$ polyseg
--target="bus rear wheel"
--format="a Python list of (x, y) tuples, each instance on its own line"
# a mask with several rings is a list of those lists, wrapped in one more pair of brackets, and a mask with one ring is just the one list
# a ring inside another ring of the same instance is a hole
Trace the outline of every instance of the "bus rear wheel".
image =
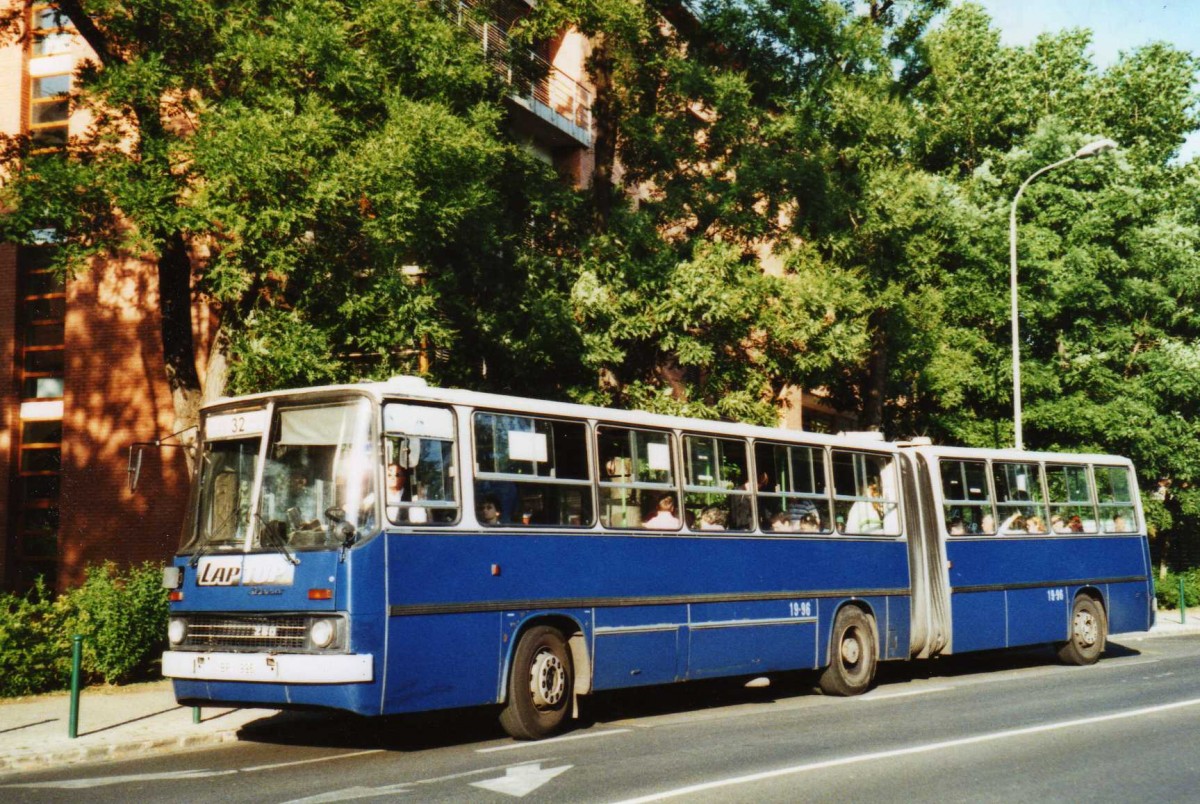
[(1076, 665), (1091, 665), (1097, 661), (1105, 649), (1107, 630), (1107, 621), (1103, 608), (1098, 601), (1087, 595), (1079, 595), (1075, 600), (1071, 617), (1069, 639), (1059, 647), (1058, 656), (1064, 663)]
[(848, 696), (861, 694), (869, 688), (874, 678), (877, 664), (877, 652), (870, 619), (861, 609), (850, 606), (841, 610), (835, 619), (830, 642), (831, 662), (822, 672), (819, 679), (820, 688), (825, 695)]
[(531, 740), (540, 739), (558, 731), (566, 720), (574, 686), (572, 662), (563, 635), (557, 629), (547, 626), (535, 626), (522, 636), (514, 654), (509, 680), (506, 704), (500, 715), (500, 723), (507, 733), (516, 739)]

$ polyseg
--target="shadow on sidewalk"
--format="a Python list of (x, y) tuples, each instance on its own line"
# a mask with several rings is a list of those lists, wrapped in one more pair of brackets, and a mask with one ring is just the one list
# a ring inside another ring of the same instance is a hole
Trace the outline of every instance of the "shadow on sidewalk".
[(42, 720), (36, 721), (9, 728), (0, 729), (0, 734), (5, 734), (22, 730), (28, 728), (58, 721), (61, 718), (50, 718)]
[(79, 733), (79, 737), (100, 733), (138, 722), (143, 721), (176, 711), (184, 707), (175, 706), (162, 710), (150, 713), (88, 731)]

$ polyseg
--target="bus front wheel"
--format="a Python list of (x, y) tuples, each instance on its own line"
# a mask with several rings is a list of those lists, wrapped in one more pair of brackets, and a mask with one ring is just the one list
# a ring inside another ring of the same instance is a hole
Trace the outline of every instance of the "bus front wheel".
[(822, 671), (819, 681), (820, 688), (825, 695), (848, 696), (861, 694), (869, 688), (874, 678), (877, 662), (877, 651), (870, 620), (864, 611), (849, 605), (840, 611), (835, 620), (831, 635), (830, 648), (830, 664)]
[(507, 733), (516, 739), (533, 740), (549, 736), (560, 729), (567, 716), (574, 686), (573, 671), (569, 651), (562, 635), (557, 629), (547, 626), (535, 626), (522, 636), (514, 654), (509, 680), (506, 704), (500, 715), (500, 723)]
[(1103, 608), (1097, 600), (1087, 595), (1079, 595), (1075, 600), (1071, 616), (1069, 636), (1068, 640), (1060, 646), (1058, 653), (1060, 660), (1067, 664), (1080, 665), (1090, 665), (1096, 662), (1105, 649), (1107, 630), (1107, 622)]

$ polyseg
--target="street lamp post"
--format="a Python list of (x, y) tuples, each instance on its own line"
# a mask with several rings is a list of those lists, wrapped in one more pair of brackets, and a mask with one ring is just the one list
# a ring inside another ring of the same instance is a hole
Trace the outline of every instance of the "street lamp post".
[(1019, 188), (1012, 202), (1010, 213), (1010, 284), (1013, 390), (1015, 448), (1021, 451), (1024, 447), (1023, 442), (1019, 345), (1018, 308), (1017, 225), (1017, 206), (1023, 192), (1036, 178), (1048, 172), (1078, 159), (1090, 158), (1118, 146), (1112, 139), (1100, 139), (1083, 146), (1072, 155), (1059, 161), (1041, 168), (1028, 177)]
[[(413, 264), (401, 265), (401, 273), (407, 281), (418, 287), (423, 286), (426, 279), (426, 272), (422, 266)], [(418, 354), (418, 373), (423, 376), (427, 376), (430, 371), (430, 346), (427, 334), (422, 334)]]

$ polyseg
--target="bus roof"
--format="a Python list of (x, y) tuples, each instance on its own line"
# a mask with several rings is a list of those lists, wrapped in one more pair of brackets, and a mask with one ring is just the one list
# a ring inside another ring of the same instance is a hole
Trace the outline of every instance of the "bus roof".
[(203, 406), (205, 411), (273, 399), (301, 400), (306, 397), (326, 397), (339, 394), (366, 395), (378, 401), (405, 399), (556, 417), (591, 419), (633, 426), (708, 432), (715, 434), (769, 440), (801, 441), (812, 444), (849, 447), (894, 453), (902, 448), (935, 458), (987, 459), (1011, 461), (1062, 461), (1095, 462), (1133, 466), (1128, 458), (1107, 454), (1042, 452), (1021, 450), (886, 442), (880, 434), (869, 432), (844, 433), (836, 435), (776, 428), (717, 420), (708, 420), (638, 411), (431, 386), (422, 377), (398, 376), (385, 381), (288, 389), (236, 397), (225, 397)]
[(1022, 450), (1011, 448), (975, 448), (945, 445), (920, 445), (922, 446), (904, 447), (932, 458), (953, 458), (982, 460), (986, 459), (1017, 462), (1088, 462), (1132, 466), (1132, 462), (1127, 458), (1111, 454), (1051, 452)]
[(523, 414), (570, 418), (593, 419), (632, 426), (699, 431), (722, 435), (805, 442), (817, 445), (845, 446), (882, 452), (895, 452), (896, 445), (884, 440), (881, 434), (859, 432), (836, 435), (776, 428), (717, 420), (710, 420), (538, 399), (432, 386), (419, 377), (401, 376), (386, 381), (280, 390), (236, 397), (225, 397), (203, 406), (207, 411), (275, 399), (301, 400), (306, 397), (327, 397), (341, 393), (366, 395), (379, 401), (403, 399), (426, 402), (434, 402), (485, 409), (519, 412)]

